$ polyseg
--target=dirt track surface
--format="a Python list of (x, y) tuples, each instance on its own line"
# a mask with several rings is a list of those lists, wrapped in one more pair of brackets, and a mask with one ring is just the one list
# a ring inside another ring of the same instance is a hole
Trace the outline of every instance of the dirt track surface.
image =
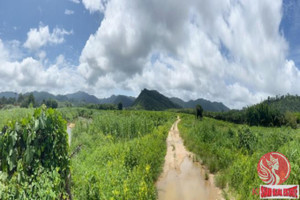
[(158, 199), (161, 200), (216, 200), (223, 199), (221, 194), (221, 190), (216, 187), (213, 182), (213, 175), (209, 175), (209, 180), (205, 180), (205, 170), (198, 164), (193, 162), (192, 158), (193, 154), (187, 151), (179, 134), (177, 125), (180, 121), (179, 117), (176, 122), (172, 126), (167, 139), (167, 153), (165, 157), (165, 161), (164, 165), (163, 172), (160, 176), (156, 184), (158, 192)]

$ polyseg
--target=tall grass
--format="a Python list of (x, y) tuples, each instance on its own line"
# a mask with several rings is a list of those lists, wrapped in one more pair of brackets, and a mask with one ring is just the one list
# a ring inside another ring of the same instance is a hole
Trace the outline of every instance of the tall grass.
[(0, 132), (4, 125), (8, 123), (8, 121), (15, 120), (19, 120), (29, 115), (32, 115), (34, 110), (35, 109), (19, 108), (14, 108), (10, 109), (0, 110)]
[(260, 158), (266, 153), (274, 151), (280, 152), (287, 156), (291, 164), (292, 170), (291, 174), (288, 180), (285, 184), (299, 184), (300, 180), (299, 170), (300, 162), (299, 130), (295, 130), (288, 127), (275, 128), (255, 127), (251, 127), (243, 125), (239, 125), (207, 118), (196, 121), (194, 116), (188, 115), (183, 115), (179, 128), (185, 143), (188, 149), (199, 155), (203, 162), (209, 169), (213, 173), (217, 173), (217, 183), (222, 189), (228, 184), (230, 190), (235, 193), (237, 199), (257, 199), (257, 197), (252, 195), (252, 188), (257, 188), (263, 183), (259, 178), (257, 174), (257, 164)]
[(82, 146), (81, 151), (71, 160), (72, 180), (73, 180), (72, 191), (75, 199), (156, 199), (156, 190), (154, 184), (160, 172), (164, 159), (166, 148), (165, 140), (169, 129), (175, 120), (174, 114), (163, 112), (129, 111), (95, 111), (92, 122), (84, 121), (78, 121), (73, 131), (71, 150), (75, 150), (77, 146)]

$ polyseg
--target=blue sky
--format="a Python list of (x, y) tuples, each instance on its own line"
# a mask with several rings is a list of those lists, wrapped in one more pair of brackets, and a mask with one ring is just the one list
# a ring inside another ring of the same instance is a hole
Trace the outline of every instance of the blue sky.
[(108, 97), (113, 94), (120, 94), (137, 96), (141, 90), (145, 88), (157, 90), (170, 97), (175, 96), (187, 100), (201, 98), (223, 102), (231, 108), (238, 108), (258, 102), (270, 96), (286, 94), (300, 94), (300, 52), (300, 0), (243, 0), (239, 1), (199, 0), (184, 1), (180, 0), (150, 1), (133, 0), (11, 0), (0, 2), (0, 91), (26, 92), (35, 90), (63, 94), (82, 90), (100, 97)]
[(285, 37), (289, 43), (289, 53), (288, 57), (293, 60), (294, 60), (299, 69), (300, 63), (300, 12), (300, 1), (294, 0), (284, 0), (283, 11), (283, 16), (280, 27)]
[[(90, 35), (96, 32), (103, 18), (102, 14), (98, 12), (91, 13), (85, 9), (83, 4), (74, 2), (67, 0), (11, 0), (7, 1), (0, 1), (0, 38), (4, 41), (18, 40), (23, 44), (27, 38), (27, 32), (32, 28), (37, 28), (41, 24), (48, 25), (50, 30), (53, 30), (55, 27), (62, 28), (68, 31), (72, 30), (73, 34), (66, 37), (64, 43), (58, 46), (48, 46), (44, 48), (50, 61), (54, 61), (58, 55), (63, 54), (68, 61), (78, 66), (78, 60), (84, 46)], [(74, 12), (74, 14), (68, 15), (65, 14), (66, 9)], [(31, 55), (29, 51), (25, 51), (24, 53)]]

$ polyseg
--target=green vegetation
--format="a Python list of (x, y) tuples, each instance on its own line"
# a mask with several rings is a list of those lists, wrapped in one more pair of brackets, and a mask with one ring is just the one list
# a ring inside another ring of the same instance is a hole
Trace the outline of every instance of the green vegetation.
[(9, 121), (0, 133), (0, 199), (68, 199), (68, 189), (69, 161), (69, 149), (67, 141), (66, 127), (66, 123), (59, 112), (51, 109), (40, 108), (35, 110), (33, 116), (29, 116), (19, 120)]
[[(206, 165), (211, 173), (216, 173), (215, 179), (216, 185), (224, 190), (224, 196), (230, 196), (227, 189), (239, 199), (255, 199), (252, 195), (252, 188), (257, 188), (262, 183), (257, 174), (256, 167), (261, 156), (272, 151), (277, 151), (285, 154), (291, 163), (292, 171), (286, 184), (296, 184), (300, 182), (300, 178), (298, 174), (300, 163), (300, 138), (296, 129), (300, 120), (300, 113), (291, 112), (287, 107), (296, 108), (298, 97), (289, 96), (268, 100), (240, 111), (233, 110), (226, 112), (204, 112), (201, 105), (193, 109), (181, 109), (167, 98), (155, 91), (151, 91), (144, 89), (133, 105), (137, 109), (163, 110), (167, 109), (173, 112), (162, 112), (127, 110), (122, 101), (116, 104), (85, 103), (81, 107), (72, 107), (71, 103), (65, 100), (63, 108), (58, 108), (62, 103), (50, 98), (41, 102), (54, 109), (39, 108), (35, 110), (31, 107), (40, 105), (33, 94), (19, 95), (7, 93), (8, 98), (1, 98), (0, 124), (0, 199), (68, 199), (70, 194), (76, 199), (156, 199), (156, 190), (154, 184), (160, 174), (166, 150), (166, 139), (168, 131), (175, 120), (176, 112), (180, 113), (182, 120), (179, 124), (179, 128), (187, 148), (196, 154), (194, 160)], [(77, 124), (72, 132), (72, 146), (68, 147), (68, 137), (66, 131), (66, 121)], [(90, 102), (95, 100), (93, 96), (87, 96), (83, 93), (75, 93), (74, 97), (87, 98)], [(209, 180), (209, 175), (206, 171), (204, 178)], [(231, 121), (239, 124), (228, 123), (224, 121)], [(17, 108), (24, 103), (24, 108)], [(59, 95), (54, 97), (65, 99)], [(202, 120), (196, 120), (198, 115)], [(108, 101), (118, 99), (114, 97)]]
[(296, 112), (300, 112), (300, 97), (298, 96), (287, 95), (282, 97), (277, 96), (273, 98), (268, 96), (268, 99), (256, 105), (251, 106), (240, 110), (232, 110), (225, 112), (205, 112), (205, 116), (217, 119), (231, 122), (240, 124), (244, 124), (259, 126), (268, 126), (270, 127), (275, 126), (279, 127), (283, 125), (287, 125), (293, 128), (297, 128), (297, 123), (300, 123), (300, 114)]
[(284, 113), (281, 112), (277, 109), (270, 105), (266, 103), (259, 103), (261, 104), (254, 105), (239, 111), (240, 110), (233, 110), (226, 112), (221, 113), (215, 112), (205, 112), (205, 116), (217, 119), (231, 122), (241, 124), (247, 124), (251, 126), (258, 126), (275, 127), (273, 126), (279, 127), (283, 125), (287, 125), (292, 127), (293, 128), (297, 128), (297, 118), (295, 115), (288, 112)]
[(10, 109), (4, 109), (0, 110), (0, 130), (1, 132), (1, 128), (5, 125), (9, 123), (9, 121), (13, 119), (17, 121), (29, 115), (33, 114), (33, 110), (35, 109), (18, 108), (14, 108)]
[(291, 95), (287, 94), (287, 95), (278, 96), (278, 95), (275, 97), (268, 97), (268, 99), (263, 102), (269, 105), (273, 108), (275, 108), (279, 110), (279, 111), (283, 113), (288, 112), (300, 112), (300, 96), (296, 95)]
[(47, 101), (43, 101), (43, 105), (44, 104), (49, 108), (57, 108), (58, 106), (58, 102), (57, 101), (52, 99), (48, 99)]
[(196, 116), (197, 120), (198, 118), (202, 119), (203, 117), (203, 109), (201, 105), (196, 105)]
[(69, 122), (76, 120), (78, 118), (84, 118), (88, 119), (92, 118), (95, 110), (91, 109), (83, 108), (73, 107), (71, 108), (60, 108), (58, 109), (61, 113), (64, 119), (68, 121)]
[(123, 105), (120, 101), (118, 104), (118, 110), (123, 110)]
[(180, 106), (174, 103), (168, 98), (158, 92), (154, 90), (150, 90), (144, 89), (140, 94), (136, 100), (134, 101), (133, 106), (134, 107), (137, 109), (152, 110), (164, 110), (174, 108), (180, 108)]
[(117, 110), (117, 106), (114, 104), (88, 104), (83, 107), (85, 107), (91, 109), (106, 110)]
[(156, 190), (154, 184), (160, 172), (164, 159), (166, 148), (165, 141), (169, 128), (175, 119), (175, 115), (170, 113), (137, 111), (95, 111), (92, 121), (82, 120), (77, 121), (76, 125), (72, 132), (72, 144), (71, 148), (73, 152), (78, 152), (72, 159), (72, 191), (74, 199), (156, 199)]
[(251, 127), (244, 125), (239, 125), (207, 118), (201, 120), (195, 120), (195, 116), (182, 114), (182, 120), (179, 124), (179, 128), (187, 148), (193, 152), (201, 158), (203, 164), (207, 165), (211, 173), (217, 173), (216, 182), (219, 187), (224, 188), (228, 184), (230, 191), (237, 195), (237, 199), (258, 199), (252, 195), (252, 188), (257, 188), (263, 183), (259, 178), (257, 174), (257, 164), (261, 156), (269, 152), (276, 151), (284, 154), (290, 161), (292, 170), (289, 178), (285, 184), (298, 184), (300, 181), (299, 170), (300, 162), (299, 158), (300, 154), (300, 145), (299, 147), (300, 138), (297, 131), (288, 127), (275, 128), (257, 127)]
[[(3, 128), (0, 138), (0, 199), (68, 199), (71, 189), (73, 199), (156, 199), (156, 189), (154, 183), (161, 171), (166, 149), (165, 142), (169, 128), (175, 119), (175, 114), (167, 112), (133, 111), (102, 111), (84, 108), (61, 108), (56, 110), (41, 108), (35, 110), (18, 108), (9, 110), (1, 110), (0, 121)], [(72, 144), (70, 154), (67, 142), (66, 123), (63, 118), (69, 121), (76, 121), (76, 125), (72, 132)], [(72, 179), (68, 179), (70, 171)], [(68, 160), (71, 155), (71, 164)]]

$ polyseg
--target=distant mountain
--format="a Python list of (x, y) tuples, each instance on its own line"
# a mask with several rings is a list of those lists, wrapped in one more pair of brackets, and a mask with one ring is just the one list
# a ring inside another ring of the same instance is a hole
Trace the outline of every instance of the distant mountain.
[(175, 97), (170, 97), (172, 98), (169, 98), (172, 102), (182, 107), (183, 108), (187, 108), (185, 107), (186, 103), (186, 102), (179, 98)]
[[(123, 95), (112, 95), (111, 97), (99, 99), (95, 96), (81, 91), (65, 95), (54, 95), (50, 93), (42, 91), (38, 91), (28, 92), (22, 95), (28, 95), (32, 93), (34, 95), (36, 102), (40, 103), (44, 100), (53, 99), (62, 102), (69, 101), (76, 105), (79, 105), (83, 103), (100, 104), (117, 104), (121, 102), (123, 105), (123, 107), (134, 107), (147, 110), (164, 110), (172, 108), (195, 108), (196, 105), (199, 104), (207, 111), (227, 111), (230, 109), (223, 104), (218, 102), (211, 102), (205, 99), (201, 99), (193, 100), (186, 102), (179, 98), (173, 97), (174, 98), (169, 98), (161, 94), (157, 91), (144, 89), (137, 98)], [(300, 113), (300, 97), (290, 96), (283, 97), (280, 98), (281, 101), (279, 103), (279, 98), (270, 98), (269, 101), (273, 104), (281, 107), (285, 110), (298, 110)], [(18, 98), (19, 94), (14, 92), (6, 91), (8, 92), (0, 92), (0, 97), (13, 98)], [(289, 106), (289, 108), (285, 107)]]
[(35, 101), (40, 103), (41, 102), (44, 100), (52, 99), (56, 99), (56, 96), (52, 94), (47, 92), (42, 92), (34, 91), (32, 92), (24, 93), (25, 96), (30, 95), (32, 93), (35, 99)]
[(123, 95), (119, 95), (114, 99), (113, 104), (117, 104), (121, 102), (123, 106), (124, 107), (128, 107), (132, 106), (135, 100), (135, 98), (133, 97), (131, 97)]
[(171, 100), (171, 101), (179, 105), (184, 108), (196, 108), (194, 107), (198, 104), (202, 106), (205, 111), (215, 111), (219, 112), (222, 111), (226, 111), (231, 110), (222, 103), (218, 102), (213, 102), (203, 99), (191, 100), (187, 102), (184, 101), (178, 98), (174, 97), (169, 99)]
[(0, 92), (0, 98), (4, 97), (7, 98), (17, 98), (18, 97), (18, 93), (12, 92)]
[(82, 102), (83, 103), (90, 103), (99, 104), (100, 102), (100, 100), (96, 97), (93, 95), (91, 95), (85, 92), (79, 91), (78, 92), (70, 94), (65, 95), (69, 100), (69, 101), (78, 103)]
[(113, 104), (115, 100), (117, 97), (116, 95), (112, 95), (112, 96), (107, 98), (99, 99), (99, 103), (102, 104)]
[(181, 107), (173, 102), (168, 98), (165, 96), (154, 90), (150, 90), (144, 89), (140, 94), (136, 100), (134, 101), (133, 106), (134, 107), (141, 109), (150, 110), (164, 110), (174, 108), (181, 108)]
[[(122, 103), (124, 107), (130, 107), (133, 103), (135, 99), (136, 98), (128, 96), (122, 95), (112, 95), (111, 97), (107, 98), (99, 99), (95, 96), (89, 94), (85, 92), (79, 91), (78, 92), (65, 95), (54, 95), (50, 93), (42, 91), (34, 91), (32, 92), (28, 92), (22, 95), (26, 96), (32, 93), (35, 98), (36, 102), (40, 103), (44, 100), (53, 99), (62, 102), (69, 101), (75, 104), (85, 103), (100, 104), (117, 104), (121, 102)], [(14, 92), (0, 92), (0, 99), (1, 97), (10, 98), (18, 98), (19, 94)]]

